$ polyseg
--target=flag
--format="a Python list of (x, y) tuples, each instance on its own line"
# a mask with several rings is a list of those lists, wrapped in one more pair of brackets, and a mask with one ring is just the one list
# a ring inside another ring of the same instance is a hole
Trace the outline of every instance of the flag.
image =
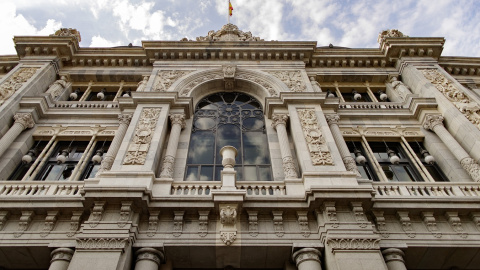
[(233, 7), (230, 1), (229, 2), (229, 16), (232, 16), (233, 8)]

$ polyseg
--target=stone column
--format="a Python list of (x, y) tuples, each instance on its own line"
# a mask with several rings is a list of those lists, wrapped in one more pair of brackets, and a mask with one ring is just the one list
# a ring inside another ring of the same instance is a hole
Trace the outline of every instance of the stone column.
[(13, 125), (7, 132), (0, 140), (0, 155), (1, 157), (4, 153), (10, 146), (13, 142), (21, 133), (25, 129), (34, 127), (35, 123), (33, 117), (31, 113), (18, 113), (14, 115), (14, 119), (15, 121)]
[(173, 177), (175, 157), (176, 155), (181, 130), (185, 127), (185, 114), (170, 114), (170, 118), (172, 126), (166, 152), (165, 157), (163, 161), (160, 177), (165, 178), (171, 178)]
[(342, 158), (347, 170), (357, 173), (357, 177), (362, 177), (358, 170), (355, 160), (351, 155), (351, 154), (340, 130), (338, 125), (339, 117), (337, 114), (332, 114), (328, 115), (325, 115), (326, 119), (331, 131)]
[(292, 256), (292, 257), (296, 264), (298, 270), (321, 270), (321, 263), (320, 259), (321, 255), (320, 251), (314, 248), (304, 248), (295, 252)]
[(405, 255), (403, 251), (399, 249), (393, 248), (389, 248), (382, 251), (382, 252), (384, 259), (387, 265), (388, 270), (407, 270), (406, 265), (405, 267), (404, 255)]
[(101, 166), (97, 174), (97, 175), (101, 172), (110, 170), (112, 166), (119, 149), (124, 137), (127, 130), (133, 114), (118, 114), (119, 123), (120, 123), (114, 138), (106, 154), (101, 163)]
[(440, 115), (427, 115), (423, 124), (424, 129), (434, 131), (442, 141), (448, 148), (453, 154), (461, 164), (462, 166), (472, 178), (475, 182), (480, 182), (480, 165), (473, 159), (469, 155), (455, 139), (448, 131), (443, 124), (444, 117)]
[(49, 270), (67, 270), (71, 260), (74, 253), (73, 249), (67, 248), (57, 248), (51, 252), (51, 256), (52, 258), (50, 264)]
[(284, 114), (274, 114), (272, 117), (272, 127), (276, 129), (278, 137), (281, 155), (282, 157), (284, 173), (286, 178), (296, 178), (298, 177), (291, 153), (286, 127), (286, 123), (288, 119), (288, 115)]
[(158, 270), (160, 265), (164, 260), (164, 256), (162, 252), (158, 250), (151, 248), (140, 248), (135, 254), (137, 258), (136, 261), (134, 270)]
[(402, 99), (404, 102), (406, 99), (407, 95), (412, 94), (412, 93), (408, 87), (401, 81), (399, 81), (397, 77), (392, 77), (390, 80), (390, 82), (393, 88)]

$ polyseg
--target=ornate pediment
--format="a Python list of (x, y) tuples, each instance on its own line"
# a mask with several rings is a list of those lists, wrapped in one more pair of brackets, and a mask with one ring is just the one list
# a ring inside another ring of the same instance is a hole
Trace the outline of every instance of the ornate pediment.
[(81, 40), (81, 36), (79, 31), (73, 28), (61, 28), (58, 30), (53, 34), (49, 36), (54, 36), (67, 37), (71, 36), (75, 37), (78, 41), (79, 43)]
[(405, 35), (397, 29), (388, 29), (379, 33), (378, 38), (378, 42), (381, 43), (385, 38), (394, 37), (399, 37), (399, 38), (403, 37), (407, 37), (409, 36)]
[(258, 37), (254, 37), (251, 32), (244, 32), (240, 30), (236, 25), (230, 23), (223, 26), (220, 30), (216, 31), (212, 30), (208, 32), (207, 36), (201, 36), (196, 38), (197, 41), (264, 41)]

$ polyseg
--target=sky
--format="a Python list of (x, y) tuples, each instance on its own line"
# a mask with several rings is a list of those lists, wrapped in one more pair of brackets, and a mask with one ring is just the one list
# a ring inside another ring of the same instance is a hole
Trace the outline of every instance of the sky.
[[(446, 37), (446, 43), (442, 55), (480, 57), (480, 0), (231, 0), (234, 9), (231, 23), (236, 24), (242, 31), (251, 31), (253, 35), (268, 40), (301, 41), (317, 41), (317, 46), (332, 45), (353, 48), (378, 48), (377, 37), (379, 32), (388, 29), (398, 29), (406, 35), (413, 37)], [(227, 23), (228, 13), (228, 0), (0, 0), (0, 55), (11, 55), (16, 53), (12, 39), (16, 35), (50, 35), (60, 28), (76, 28), (81, 34), (81, 47), (107, 47), (132, 45), (141, 46), (141, 40), (179, 40), (185, 37), (195, 40), (197, 36), (206, 36), (209, 30), (218, 30)]]

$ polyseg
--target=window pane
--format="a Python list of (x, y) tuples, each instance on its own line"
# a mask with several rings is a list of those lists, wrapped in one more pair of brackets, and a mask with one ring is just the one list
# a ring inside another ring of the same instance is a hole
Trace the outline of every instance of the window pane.
[(259, 180), (262, 181), (272, 181), (273, 179), (270, 167), (265, 166), (261, 166), (259, 167), (258, 168), (259, 176)]
[(189, 166), (187, 167), (186, 180), (189, 181), (194, 181), (198, 180), (198, 166)]
[(58, 179), (63, 170), (63, 164), (50, 164), (48, 168), (47, 169), (46, 174), (43, 178), (42, 180), (51, 181), (59, 180)]
[(256, 166), (245, 166), (244, 169), (244, 177), (246, 181), (253, 181), (258, 180), (257, 175), (257, 171)]
[(216, 153), (218, 153), (217, 160), (216, 164), (221, 164), (222, 158), (219, 153), (222, 147), (230, 145), (237, 149), (237, 154), (236, 161), (237, 163), (241, 161), (241, 151), (240, 143), (241, 135), (239, 127), (229, 124), (225, 125), (219, 127), (217, 131), (217, 146)]
[(364, 179), (368, 179), (373, 180), (369, 175), (364, 167), (365, 166), (358, 166), (357, 164), (357, 168), (360, 173), (362, 178)]
[(188, 155), (188, 163), (193, 164), (213, 164), (214, 156), (214, 134), (209, 131), (197, 131), (199, 132), (192, 133), (191, 137), (190, 148)]
[(395, 181), (406, 182), (416, 181), (412, 173), (406, 165), (392, 165), (390, 166), (393, 171), (395, 175), (396, 179)]
[(392, 169), (391, 169), (389, 165), (381, 165), (382, 169), (384, 172), (386, 176), (389, 181), (398, 181), (395, 177), (395, 176)]
[(268, 164), (269, 162), (268, 143), (265, 135), (261, 132), (247, 132), (243, 134), (244, 148), (244, 164), (251, 165)]
[(200, 181), (212, 181), (213, 179), (213, 166), (202, 166), (201, 168)]

